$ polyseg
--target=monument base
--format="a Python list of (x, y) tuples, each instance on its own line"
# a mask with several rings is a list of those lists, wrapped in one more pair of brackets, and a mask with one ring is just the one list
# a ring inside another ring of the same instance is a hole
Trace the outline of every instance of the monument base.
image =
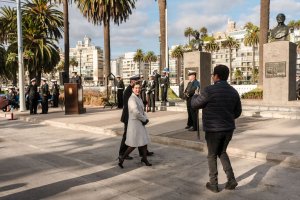
[(66, 115), (77, 114), (81, 114), (86, 113), (86, 109), (83, 106), (83, 90), (82, 86), (76, 83), (68, 83), (64, 84), (64, 89), (65, 107), (65, 113)]

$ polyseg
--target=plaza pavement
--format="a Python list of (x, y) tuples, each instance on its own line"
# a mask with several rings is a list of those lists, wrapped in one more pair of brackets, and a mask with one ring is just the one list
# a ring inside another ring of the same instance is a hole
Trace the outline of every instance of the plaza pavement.
[[(237, 128), (228, 149), (229, 154), (235, 156), (243, 158), (252, 158), (262, 160), (275, 161), (285, 165), (296, 167), (300, 167), (300, 120), (255, 117), (243, 116), (237, 120)], [(123, 125), (120, 120), (122, 110), (97, 107), (87, 107), (87, 113), (80, 115), (65, 115), (61, 108), (55, 109), (51, 108), (49, 114), (45, 115), (29, 115), (28, 112), (15, 112), (15, 116), (20, 120), (37, 123), (38, 124), (49, 125), (53, 127), (68, 129), (76, 131), (84, 131), (87, 133), (93, 133), (112, 136), (123, 135)], [(203, 131), (200, 132), (200, 142), (197, 138), (197, 133), (188, 131), (183, 128), (186, 126), (187, 113), (180, 111), (158, 111), (154, 113), (147, 113), (151, 122), (147, 126), (153, 143), (158, 143), (178, 147), (183, 147), (205, 152), (206, 148)], [(0, 116), (5, 116), (2, 112)], [(202, 127), (201, 122), (200, 118), (200, 127)]]
[[(208, 174), (206, 154), (202, 152), (154, 143), (150, 147), (156, 154), (148, 159), (154, 166), (148, 167), (141, 165), (137, 150), (131, 153), (135, 160), (125, 161), (123, 170), (117, 166), (117, 158), (120, 138), (107, 135), (77, 130), (70, 130), (41, 124), (25, 122), (21, 120), (11, 121), (0, 117), (0, 200), (7, 200), (184, 200), (220, 200), (224, 199), (237, 200), (296, 200), (300, 199), (299, 187), (300, 183), (300, 169), (284, 166), (280, 163), (240, 158), (232, 156), (231, 161), (237, 180), (239, 184), (235, 191), (224, 190), (226, 178), (219, 162), (219, 181), (221, 192), (216, 194), (205, 189), (205, 184), (208, 179)], [(92, 113), (92, 110), (88, 108), (88, 116), (101, 117)], [(49, 119), (51, 115), (59, 117), (58, 113), (51, 113), (44, 117)], [(107, 119), (107, 125), (114, 123)], [(75, 116), (69, 120), (74, 122)], [(161, 114), (165, 117), (167, 113)]]

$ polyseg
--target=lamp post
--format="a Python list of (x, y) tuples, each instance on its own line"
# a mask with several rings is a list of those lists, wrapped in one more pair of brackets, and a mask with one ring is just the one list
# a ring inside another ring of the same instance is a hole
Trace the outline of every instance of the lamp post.
[(20, 111), (22, 112), (26, 110), (25, 105), (25, 100), (24, 75), (23, 55), (23, 44), (22, 37), (23, 39), (22, 32), (22, 25), (21, 6), (21, 0), (17, 0), (17, 26), (18, 44), (18, 69), (19, 75), (19, 89), (20, 107)]

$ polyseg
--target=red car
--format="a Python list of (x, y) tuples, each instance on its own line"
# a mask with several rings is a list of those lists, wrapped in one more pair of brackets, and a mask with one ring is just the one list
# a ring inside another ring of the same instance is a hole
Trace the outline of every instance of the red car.
[(8, 101), (5, 96), (0, 96), (0, 109), (2, 110), (7, 107), (8, 103)]

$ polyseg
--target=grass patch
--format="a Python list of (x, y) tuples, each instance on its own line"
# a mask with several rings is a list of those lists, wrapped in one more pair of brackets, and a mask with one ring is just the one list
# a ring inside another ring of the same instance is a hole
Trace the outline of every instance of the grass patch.
[(263, 90), (259, 88), (256, 88), (248, 92), (243, 94), (241, 97), (243, 99), (263, 99)]

